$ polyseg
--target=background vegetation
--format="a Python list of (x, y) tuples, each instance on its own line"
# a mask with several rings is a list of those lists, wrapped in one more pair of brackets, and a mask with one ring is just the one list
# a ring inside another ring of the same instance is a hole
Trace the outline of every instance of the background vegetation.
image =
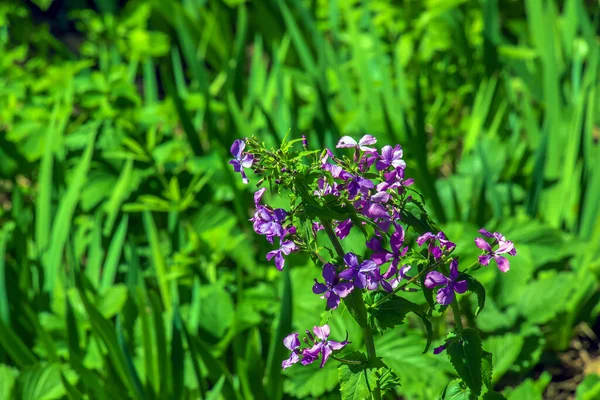
[[(253, 233), (249, 222), (255, 181), (244, 187), (227, 163), (233, 139), (254, 135), (276, 145), (289, 129), (294, 137), (305, 133), (313, 146), (333, 146), (341, 135), (375, 134), (379, 145), (401, 143), (409, 169), (434, 216), (465, 257), (474, 257), (476, 229), (500, 230), (516, 244), (520, 256), (511, 260), (511, 272), (501, 277), (494, 267), (477, 272), (488, 292), (487, 306), (476, 322), (494, 359), (493, 381), (509, 400), (551, 398), (597, 399), (600, 395), (598, 340), (600, 253), (600, 117), (598, 2), (580, 0), (471, 0), (385, 1), (263, 0), (8, 1), (0, 5), (0, 399), (35, 399), (220, 399), (338, 398), (335, 362), (324, 368), (298, 368), (282, 374), (279, 363), (285, 357), (281, 339), (290, 332), (317, 324), (324, 304), (309, 289), (318, 272), (303, 256), (293, 257), (282, 274), (264, 259), (269, 244)], [(377, 338), (377, 349), (402, 380), (398, 395), (407, 399), (437, 399), (454, 372), (445, 355), (421, 354), (425, 340), (417, 322), (410, 320), (402, 327)], [(347, 313), (335, 313), (332, 332), (348, 331), (354, 346), (361, 345), (361, 332)], [(438, 346), (452, 323), (439, 317), (434, 327)], [(475, 299), (466, 294), (462, 308), (475, 310)]]

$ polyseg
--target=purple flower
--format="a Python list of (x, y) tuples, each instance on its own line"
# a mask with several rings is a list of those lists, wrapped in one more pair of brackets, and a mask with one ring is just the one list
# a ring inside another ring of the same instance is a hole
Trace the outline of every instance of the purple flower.
[(323, 225), (319, 222), (313, 222), (312, 225), (312, 230), (314, 235), (316, 236), (317, 232), (323, 230), (325, 230), (324, 229)]
[(447, 343), (446, 342), (440, 346), (433, 349), (433, 354), (437, 355), (438, 354), (442, 353), (446, 348), (447, 347)]
[(501, 254), (508, 254), (512, 256), (516, 255), (516, 249), (512, 241), (507, 240), (503, 235), (497, 232), (491, 233), (483, 228), (478, 231), (484, 236), (490, 238), (494, 238), (494, 245), (498, 244), (499, 247), (495, 250), (493, 250), (491, 245), (482, 238), (476, 238), (475, 243), (477, 247), (487, 252), (486, 254), (479, 256), (479, 263), (482, 265), (487, 266), (492, 258), (496, 261), (499, 270), (505, 273), (510, 269), (510, 264), (507, 258), (500, 255)]
[(344, 261), (349, 268), (346, 269), (339, 274), (340, 278), (350, 281), (351, 279), (354, 283), (354, 286), (359, 289), (367, 288), (369, 285), (372, 278), (371, 272), (380, 267), (372, 260), (364, 260), (360, 265), (356, 254), (349, 252), (344, 257)]
[(347, 337), (343, 342), (338, 342), (331, 340), (327, 340), (330, 334), (330, 327), (326, 324), (321, 327), (314, 326), (313, 331), (316, 337), (322, 341), (316, 343), (309, 349), (304, 349), (302, 353), (303, 358), (302, 361), (302, 365), (307, 365), (315, 361), (321, 353), (322, 357), (320, 368), (324, 368), (323, 367), (333, 351), (342, 350), (348, 343)]
[(291, 352), (290, 357), (282, 362), (282, 368), (284, 369), (288, 368), (299, 361), (299, 356), (300, 352), (298, 349), (300, 346), (300, 342), (298, 338), (299, 334), (297, 333), (293, 333), (285, 337), (283, 341), (286, 348), (288, 348)]
[(338, 188), (338, 184), (337, 183), (333, 183), (333, 185), (330, 185), (325, 178), (319, 178), (317, 182), (318, 188), (318, 189), (313, 192), (314, 195), (320, 197), (324, 196), (329, 195), (339, 196)]
[(353, 225), (351, 218), (346, 220), (338, 222), (336, 227), (334, 229), (336, 236), (341, 240), (345, 239), (349, 234)]
[(399, 168), (403, 169), (406, 167), (406, 163), (402, 159), (403, 151), (400, 145), (396, 145), (393, 149), (390, 145), (385, 145), (382, 149), (379, 162), (377, 160), (376, 169), (381, 171), (385, 170), (391, 166), (395, 168)]
[(351, 293), (354, 288), (353, 284), (349, 282), (340, 282), (336, 272), (335, 265), (328, 263), (323, 267), (322, 275), (325, 281), (325, 284), (319, 283), (316, 278), (312, 289), (315, 294), (324, 294), (321, 298), (327, 298), (327, 306), (331, 309), (336, 309), (340, 303), (340, 299), (345, 297)]
[(229, 164), (233, 165), (235, 172), (240, 172), (242, 176), (242, 180), (244, 184), (248, 184), (248, 179), (244, 171), (244, 168), (249, 168), (252, 166), (254, 159), (254, 155), (247, 153), (243, 154), (246, 144), (244, 140), (237, 139), (239, 140), (235, 140), (230, 149), (231, 154), (233, 155), (234, 159), (229, 161)]
[(424, 243), (429, 242), (428, 249), (429, 253), (433, 255), (435, 259), (439, 259), (442, 255), (442, 249), (436, 245), (436, 241), (439, 240), (441, 246), (447, 250), (451, 250), (455, 247), (454, 243), (448, 240), (443, 232), (439, 232), (435, 235), (430, 232), (428, 232), (417, 238), (417, 244), (421, 247)]
[(439, 304), (444, 305), (449, 305), (454, 300), (455, 296), (454, 292), (462, 294), (467, 290), (467, 280), (457, 281), (458, 275), (458, 263), (457, 259), (453, 259), (450, 265), (450, 276), (449, 278), (437, 271), (433, 271), (429, 272), (424, 282), (425, 286), (430, 289), (439, 286), (443, 286), (438, 291), (436, 299)]
[(302, 135), (302, 144), (304, 149), (307, 150), (308, 148), (308, 143), (307, 139), (305, 135)]
[(371, 145), (376, 143), (377, 139), (370, 135), (364, 135), (357, 144), (356, 140), (349, 136), (343, 136), (338, 142), (336, 146), (338, 148), (356, 148), (366, 152), (376, 152), (376, 149), (371, 147), (367, 147), (367, 145)]
[(296, 245), (293, 241), (289, 240), (282, 243), (279, 249), (268, 252), (265, 258), (270, 261), (274, 256), (275, 260), (275, 265), (278, 270), (281, 271), (283, 270), (285, 261), (283, 256), (288, 255), (293, 252), (298, 250)]
[(369, 194), (370, 189), (374, 188), (373, 182), (368, 179), (362, 177), (358, 175), (352, 175), (348, 174), (348, 182), (347, 189), (350, 199), (353, 199), (359, 192), (366, 196)]
[(262, 188), (255, 193), (254, 198), (256, 209), (254, 217), (249, 220), (253, 222), (253, 228), (255, 232), (261, 235), (265, 235), (267, 239), (270, 243), (273, 243), (273, 238), (276, 237), (283, 238), (290, 231), (283, 228), (282, 224), (286, 216), (286, 211), (280, 208), (273, 210), (260, 204), (261, 199), (266, 189), (267, 188)]
[(402, 247), (405, 235), (405, 231), (401, 225), (395, 223), (396, 231), (390, 236), (390, 246), (392, 250), (391, 252), (383, 249), (378, 238), (373, 238), (367, 243), (367, 247), (374, 251), (372, 259), (379, 265), (392, 260), (392, 266), (397, 268), (401, 258), (404, 257), (408, 249), (408, 246)]

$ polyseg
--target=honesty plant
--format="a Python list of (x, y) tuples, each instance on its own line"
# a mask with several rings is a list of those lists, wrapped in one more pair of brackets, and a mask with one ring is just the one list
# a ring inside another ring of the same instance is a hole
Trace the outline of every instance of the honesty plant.
[[(259, 189), (254, 195), (255, 211), (251, 219), (255, 233), (263, 236), (275, 247), (265, 255), (280, 270), (287, 268), (285, 258), (295, 252), (306, 252), (321, 270), (311, 290), (323, 298), (326, 309), (335, 310), (343, 302), (362, 329), (366, 355), (342, 352), (349, 339), (339, 342), (329, 339), (330, 329), (327, 324), (307, 332), (303, 340), (307, 347), (302, 348), (298, 333), (292, 333), (284, 339), (284, 344), (290, 351), (290, 357), (282, 362), (282, 368), (288, 368), (298, 362), (305, 366), (320, 358), (321, 368), (330, 357), (341, 363), (340, 383), (342, 398), (357, 398), (368, 392), (373, 399), (380, 399), (384, 391), (395, 387), (399, 382), (396, 376), (376, 354), (372, 333), (400, 325), (406, 314), (412, 312), (421, 318), (427, 331), (428, 341), (424, 352), (428, 351), (432, 335), (430, 319), (434, 310), (444, 314), (450, 305), (455, 323), (455, 330), (449, 333), (443, 345), (433, 350), (436, 355), (445, 350), (472, 399), (482, 395), (483, 384), (487, 387), (486, 394), (492, 392), (490, 375), (483, 366), (491, 363), (491, 354), (482, 350), (478, 331), (464, 326), (457, 296), (471, 290), (478, 298), (477, 315), (484, 306), (485, 293), (482, 285), (468, 273), (488, 264), (493, 258), (502, 272), (509, 271), (509, 263), (505, 255), (516, 255), (514, 244), (499, 233), (491, 233), (484, 229), (478, 231), (486, 238), (493, 239), (491, 243), (482, 238), (475, 239), (475, 244), (483, 253), (461, 273), (458, 260), (453, 254), (456, 247), (428, 216), (417, 192), (412, 187), (413, 179), (405, 177), (406, 166), (401, 145), (385, 146), (380, 151), (374, 146), (378, 139), (368, 134), (359, 140), (346, 136), (341, 138), (336, 147), (340, 149), (338, 156), (330, 149), (310, 150), (306, 138), (284, 141), (280, 149), (269, 149), (254, 137), (235, 141), (231, 149), (234, 171), (241, 173), (243, 183), (249, 183), (244, 168), (251, 169), (261, 177), (258, 186), (268, 183), (272, 192), (289, 198), (290, 206), (287, 210), (273, 208), (261, 203), (266, 188)], [(354, 228), (364, 235), (366, 251), (363, 255), (344, 250), (343, 241)], [(408, 291), (421, 291), (425, 300), (425, 307), (405, 299), (401, 294)], [(322, 243), (325, 236), (329, 243)]]

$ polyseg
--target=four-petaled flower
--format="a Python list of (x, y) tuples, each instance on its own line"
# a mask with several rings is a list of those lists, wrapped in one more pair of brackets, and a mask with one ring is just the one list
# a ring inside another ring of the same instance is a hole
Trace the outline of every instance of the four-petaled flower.
[(321, 341), (316, 343), (309, 349), (304, 349), (302, 353), (303, 358), (301, 363), (304, 365), (308, 365), (315, 361), (320, 353), (322, 357), (320, 368), (324, 368), (323, 367), (333, 351), (340, 350), (348, 344), (347, 336), (345, 341), (339, 342), (328, 339), (330, 332), (330, 326), (326, 324), (321, 327), (315, 326), (312, 328), (314, 333)]
[(288, 348), (291, 352), (290, 357), (282, 362), (282, 368), (284, 369), (288, 368), (299, 361), (299, 356), (300, 352), (298, 349), (300, 346), (300, 342), (298, 338), (299, 334), (297, 333), (293, 333), (285, 337), (283, 341), (286, 348)]
[(298, 250), (296, 245), (293, 241), (289, 240), (281, 243), (281, 245), (279, 249), (274, 250), (267, 253), (266, 258), (270, 261), (275, 256), (275, 265), (278, 270), (281, 271), (283, 270), (285, 261), (283, 256), (288, 255), (292, 252)]
[(374, 144), (378, 141), (374, 136), (368, 135), (364, 135), (357, 144), (356, 140), (349, 136), (343, 136), (338, 142), (336, 146), (338, 148), (356, 148), (361, 150), (365, 152), (376, 152), (377, 150), (371, 147), (366, 146)]
[(403, 159), (402, 161), (403, 151), (400, 145), (393, 147), (389, 145), (385, 145), (382, 149), (380, 157), (376, 164), (376, 169), (380, 171), (385, 170), (391, 166), (395, 168), (400, 168), (404, 169), (407, 165)]
[(339, 275), (340, 278), (350, 281), (353, 280), (355, 288), (362, 289), (368, 287), (372, 278), (371, 272), (380, 267), (372, 260), (364, 260), (360, 265), (356, 254), (349, 252), (344, 257), (344, 261), (349, 268), (342, 271)]
[(508, 254), (512, 256), (516, 256), (516, 249), (512, 241), (508, 240), (501, 234), (497, 232), (491, 233), (483, 228), (478, 231), (479, 233), (488, 238), (494, 238), (494, 245), (498, 244), (499, 247), (495, 250), (493, 250), (491, 245), (482, 238), (476, 238), (475, 241), (477, 247), (487, 252), (486, 254), (479, 256), (479, 263), (482, 265), (487, 266), (492, 258), (496, 261), (499, 270), (505, 273), (510, 269), (510, 264), (507, 258), (500, 255), (503, 254)]
[(239, 140), (235, 140), (230, 149), (232, 156), (233, 154), (234, 159), (229, 161), (229, 164), (233, 165), (235, 172), (239, 172), (242, 176), (242, 180), (244, 184), (248, 184), (249, 181), (244, 171), (244, 168), (249, 168), (252, 166), (254, 159), (254, 155), (247, 153), (243, 154), (246, 144), (244, 140), (237, 139)]
[(430, 289), (439, 286), (443, 286), (439, 290), (436, 297), (437, 302), (442, 305), (449, 305), (454, 300), (455, 296), (454, 292), (461, 294), (467, 290), (467, 280), (457, 281), (459, 275), (458, 270), (458, 263), (457, 259), (452, 259), (450, 266), (450, 276), (449, 278), (437, 271), (433, 271), (429, 272), (424, 282), (425, 286)]
[(442, 249), (436, 245), (436, 240), (439, 240), (441, 246), (447, 250), (451, 250), (455, 247), (454, 243), (446, 239), (446, 235), (441, 231), (434, 235), (432, 232), (427, 232), (417, 238), (417, 244), (421, 247), (425, 242), (429, 242), (428, 247), (429, 253), (433, 255), (435, 259), (439, 259), (442, 255)]
[(316, 278), (312, 289), (315, 294), (324, 294), (321, 298), (327, 298), (327, 306), (331, 309), (336, 309), (340, 303), (340, 299), (344, 298), (350, 294), (354, 288), (353, 284), (349, 282), (340, 282), (339, 278), (337, 274), (335, 265), (328, 263), (323, 267), (322, 275), (325, 281), (325, 284), (319, 283)]

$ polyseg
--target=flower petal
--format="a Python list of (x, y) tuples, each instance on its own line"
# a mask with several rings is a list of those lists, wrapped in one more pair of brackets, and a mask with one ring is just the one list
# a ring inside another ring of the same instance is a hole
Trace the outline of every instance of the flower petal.
[(502, 241), (504, 242), (499, 242), (499, 247), (495, 252), (495, 254), (500, 254), (509, 253), (514, 250), (514, 245), (512, 241)]
[(318, 326), (314, 326), (313, 329), (314, 334), (320, 339), (324, 341), (329, 337), (330, 333), (330, 328), (328, 324), (324, 325), (320, 327)]
[(337, 308), (340, 302), (340, 298), (335, 292), (331, 291), (328, 294), (327, 300), (327, 304), (328, 308), (332, 309), (332, 310)]
[(447, 277), (437, 271), (433, 271), (429, 272), (424, 282), (425, 286), (430, 289), (434, 288), (434, 287), (442, 285), (447, 285), (449, 281)]
[(320, 368), (323, 368), (329, 357), (332, 353), (333, 352), (331, 348), (329, 346), (325, 345), (322, 349), (322, 358), (320, 366)]
[(494, 237), (492, 233), (483, 228), (481, 228), (478, 232), (482, 235), (486, 237), (490, 238)]
[(440, 346), (433, 349), (433, 354), (437, 355), (444, 351), (446, 348), (446, 343), (444, 343), (444, 344)]
[(487, 254), (479, 256), (479, 260), (478, 260), (481, 265), (485, 266), (489, 265), (489, 262), (491, 258), (491, 255)]
[(454, 283), (454, 289), (457, 293), (462, 294), (466, 292), (468, 288), (468, 284), (466, 280), (462, 280), (464, 281), (459, 281)]
[(450, 278), (453, 282), (458, 276), (458, 261), (455, 257), (454, 259), (452, 259), (450, 266)]
[(509, 271), (510, 269), (510, 264), (507, 258), (500, 256), (494, 256), (494, 258), (500, 271), (505, 273)]
[(426, 233), (418, 237), (416, 241), (419, 246), (421, 246), (427, 241), (435, 237), (431, 232), (426, 232)]
[(475, 238), (475, 242), (476, 246), (482, 250), (490, 252), (492, 251), (492, 249), (489, 243), (488, 243), (482, 238), (478, 238)]
[(321, 294), (327, 291), (328, 289), (328, 288), (325, 284), (319, 283), (315, 278), (315, 283), (312, 288), (313, 293), (316, 294)]
[(296, 348), (300, 347), (300, 342), (298, 338), (299, 334), (297, 333), (292, 333), (285, 337), (283, 341), (285, 347), (291, 351), (295, 350)]
[(255, 192), (254, 197), (255, 206), (258, 208), (260, 202), (262, 197), (266, 190), (266, 188), (262, 188)]
[(338, 142), (336, 146), (336, 148), (348, 148), (357, 147), (358, 143), (357, 144), (356, 140), (349, 136), (343, 136)]
[(246, 145), (245, 141), (238, 139), (233, 142), (233, 143), (230, 149), (232, 156), (239, 159)]
[(333, 291), (341, 298), (345, 298), (347, 296), (353, 291), (354, 287), (353, 283), (347, 282), (342, 282), (337, 284), (333, 287)]
[(337, 276), (335, 264), (327, 263), (326, 265), (325, 263), (322, 273), (322, 275), (328, 285), (332, 285), (335, 281)]
[(350, 267), (356, 269), (358, 269), (359, 265), (359, 263), (357, 255), (351, 252), (348, 252), (344, 257), (344, 262)]
[(289, 358), (283, 361), (282, 364), (282, 369), (284, 369), (284, 370), (290, 367), (299, 361), (299, 356), (297, 353), (293, 352), (292, 352)]
[(355, 278), (357, 273), (357, 270), (353, 268), (349, 268), (344, 270), (339, 273), (339, 277), (341, 278), (349, 281)]
[(368, 135), (364, 135), (359, 141), (359, 145), (363, 146), (366, 145), (371, 145), (376, 143), (378, 139), (371, 135), (366, 134)]
[(365, 272), (370, 272), (380, 267), (373, 261), (371, 260), (366, 260), (362, 262), (360, 266), (359, 271), (364, 273)]
[(440, 289), (437, 294), (436, 299), (437, 302), (442, 305), (448, 305), (454, 301), (455, 296), (454, 292), (451, 287), (447, 286), (445, 287)]

